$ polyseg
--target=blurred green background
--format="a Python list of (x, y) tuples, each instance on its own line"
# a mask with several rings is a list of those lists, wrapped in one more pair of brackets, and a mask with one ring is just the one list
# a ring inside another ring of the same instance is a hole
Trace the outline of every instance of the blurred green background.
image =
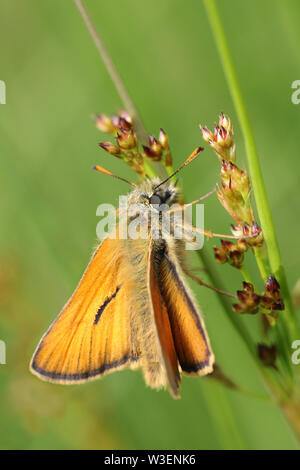
[[(97, 163), (126, 177), (135, 178), (130, 169), (97, 147), (98, 142), (106, 139), (95, 127), (90, 115), (95, 112), (115, 113), (123, 107), (72, 0), (0, 0), (0, 79), (7, 83), (7, 105), (0, 105), (1, 218), (0, 245), (0, 338), (7, 344), (7, 365), (0, 365), (0, 414), (1, 426), (0, 449), (292, 449), (296, 447), (292, 432), (277, 408), (270, 402), (225, 389), (211, 379), (183, 378), (181, 401), (175, 401), (165, 392), (157, 392), (145, 387), (141, 372), (122, 371), (85, 385), (67, 387), (43, 383), (29, 373), (28, 364), (39, 339), (73, 291), (89, 259), (96, 240), (96, 207), (102, 202), (117, 203), (118, 195), (128, 191), (126, 185), (90, 170)], [(86, 0), (86, 5), (132, 97), (148, 131), (157, 135), (160, 125), (169, 133), (176, 168), (202, 140), (198, 126), (200, 122), (211, 127), (221, 111), (231, 116), (235, 129), (239, 165), (246, 165), (244, 145), (202, 2), (198, 0), (104, 1)], [(299, 51), (300, 33), (299, 25), (300, 5), (298, 0), (228, 0), (217, 2), (251, 118), (290, 287), (294, 285), (299, 276), (300, 243), (299, 190), (299, 106), (291, 104), (291, 83), (300, 77)], [(245, 388), (265, 396), (264, 388), (245, 347), (231, 326), (214, 293), (191, 284), (202, 308), (217, 360), (227, 374)], [(180, 175), (187, 200), (193, 200), (211, 189), (218, 178), (219, 162), (207, 146), (205, 152)], [(213, 195), (206, 202), (206, 228), (223, 233), (229, 232), (230, 219)], [(239, 273), (226, 266), (215, 266), (229, 291), (234, 292), (242, 284)], [(256, 317), (245, 316), (242, 321), (256, 334)], [(249, 254), (246, 263), (254, 278), (259, 276)], [(205, 244), (210, 256), (216, 240)]]

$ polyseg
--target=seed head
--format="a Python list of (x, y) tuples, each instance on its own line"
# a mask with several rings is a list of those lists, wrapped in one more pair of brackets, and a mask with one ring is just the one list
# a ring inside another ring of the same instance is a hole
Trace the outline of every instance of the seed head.
[(211, 147), (215, 152), (220, 160), (224, 160), (234, 162), (236, 157), (235, 156), (235, 144), (233, 140), (233, 128), (230, 119), (222, 113), (221, 114), (219, 120), (219, 125), (215, 124), (213, 133), (208, 128), (204, 126), (200, 126), (202, 133), (203, 138)]

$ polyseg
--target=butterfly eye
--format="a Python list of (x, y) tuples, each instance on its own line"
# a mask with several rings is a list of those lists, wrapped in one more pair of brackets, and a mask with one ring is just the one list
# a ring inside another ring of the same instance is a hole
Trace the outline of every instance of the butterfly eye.
[(150, 200), (150, 204), (153, 205), (159, 205), (161, 204), (161, 200), (159, 196), (154, 194), (154, 195), (151, 196)]

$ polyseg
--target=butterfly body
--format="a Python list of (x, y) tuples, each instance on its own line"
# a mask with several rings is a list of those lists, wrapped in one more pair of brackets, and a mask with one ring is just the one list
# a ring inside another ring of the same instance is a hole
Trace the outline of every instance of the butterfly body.
[[(100, 245), (93, 256), (76, 290), (60, 314), (42, 338), (31, 362), (31, 370), (42, 379), (64, 384), (85, 382), (113, 371), (127, 367), (134, 369), (141, 367), (147, 384), (155, 389), (168, 386), (173, 397), (178, 397), (182, 371), (185, 375), (204, 375), (212, 371), (214, 358), (204, 324), (192, 295), (185, 281), (182, 267), (184, 262), (184, 243), (165, 231), (161, 216), (172, 205), (180, 202), (180, 193), (173, 183), (163, 184), (156, 178), (144, 182), (127, 196), (126, 203), (127, 218), (125, 222), (127, 226), (140, 220), (136, 238), (125, 238), (120, 236), (120, 227), (124, 220), (124, 214), (120, 209), (120, 222), (113, 235), (106, 238)], [(156, 215), (156, 224), (151, 224), (152, 217)]]

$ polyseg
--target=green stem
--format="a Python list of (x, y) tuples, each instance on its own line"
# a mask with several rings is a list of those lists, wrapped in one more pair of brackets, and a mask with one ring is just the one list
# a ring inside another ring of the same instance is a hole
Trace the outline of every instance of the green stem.
[(266, 243), (271, 270), (280, 284), (285, 303), (285, 316), (290, 335), (290, 339), (297, 337), (298, 326), (290, 296), (285, 271), (282, 262), (271, 212), (264, 183), (253, 134), (238, 80), (219, 14), (216, 7), (215, 0), (204, 0), (204, 3), (214, 36), (227, 81), (236, 110), (238, 116), (245, 141), (248, 161), (253, 187), (257, 209)]
[(253, 250), (256, 260), (261, 276), (264, 282), (265, 283), (267, 282), (268, 276), (267, 271), (266, 271), (264, 262), (263, 255), (262, 247), (254, 247)]
[[(250, 355), (254, 362), (266, 388), (268, 389), (274, 400), (283, 395), (283, 390), (279, 388), (276, 380), (273, 376), (272, 371), (262, 365), (257, 354), (256, 345), (247, 331), (238, 315), (232, 309), (232, 304), (229, 298), (217, 292), (218, 298), (227, 316), (233, 327), (246, 346)], [(207, 255), (205, 250), (203, 249), (196, 252), (206, 269), (206, 273), (209, 279), (209, 282), (219, 289), (224, 291), (224, 287), (219, 277)]]
[[(148, 135), (131, 98), (114, 64), (104, 44), (91, 19), (82, 1), (83, 0), (73, 0), (90, 34), (102, 60), (117, 91), (126, 109), (133, 119), (135, 130), (141, 142), (146, 145), (148, 144)], [(144, 159), (144, 164), (146, 173), (150, 178), (156, 176), (155, 167), (157, 167), (158, 173), (162, 174), (162, 176), (165, 176), (164, 168), (159, 164), (154, 165), (154, 170), (150, 163)]]
[[(288, 337), (287, 334), (282, 334), (282, 329), (284, 325), (280, 325), (280, 322), (277, 322), (277, 333), (282, 345), (283, 351), (284, 349), (285, 365), (287, 370), (291, 375), (291, 367), (289, 361), (290, 357), (290, 353), (289, 344), (287, 340)], [(259, 294), (259, 291), (252, 280), (245, 266), (243, 266), (240, 270), (243, 277), (246, 282), (250, 283), (254, 286), (255, 292)], [(264, 314), (269, 314), (269, 311), (262, 309), (261, 308), (261, 313)]]
[[(249, 334), (243, 325), (237, 314), (232, 310), (232, 302), (229, 298), (218, 292), (217, 291), (217, 296), (229, 319), (232, 325), (244, 342), (246, 344), (247, 348), (255, 362), (258, 363), (258, 360), (254, 344)], [(206, 273), (209, 279), (209, 281), (213, 286), (217, 287), (220, 291), (225, 290), (220, 279), (215, 270), (204, 249), (197, 251), (199, 257), (206, 269)]]
[(148, 140), (147, 133), (138, 114), (133, 102), (130, 97), (124, 84), (112, 60), (90, 17), (82, 1), (83, 0), (73, 0), (84, 22), (101, 57), (119, 95), (128, 112), (133, 118), (137, 131), (142, 142), (146, 144)]
[[(108, 53), (99, 35), (96, 30), (92, 21), (86, 9), (83, 4), (82, 0), (73, 0), (78, 9), (83, 19), (99, 53), (113, 82), (117, 90), (124, 105), (133, 118), (135, 123), (136, 131), (141, 141), (147, 142), (147, 133), (132, 101), (115, 67), (113, 62)], [(219, 298), (224, 308), (228, 313), (231, 321), (247, 346), (255, 362), (267, 383), (269, 382), (267, 373), (265, 373), (257, 357), (254, 343), (238, 318), (233, 313), (227, 299), (220, 295)], [(220, 285), (220, 284), (213, 273), (213, 269), (207, 268), (214, 285)], [(154, 174), (153, 169), (149, 167), (147, 170), (149, 176)], [(204, 260), (204, 265), (209, 266), (208, 260)], [(156, 168), (157, 164), (153, 167)], [(146, 163), (148, 168), (149, 165)]]
[[(88, 13), (87, 10), (83, 4), (82, 0), (73, 0), (85, 24), (104, 64), (117, 91), (126, 109), (133, 119), (135, 130), (142, 144), (148, 145), (148, 135), (132, 100), (108, 52)], [(144, 164), (146, 173), (151, 179), (159, 174), (163, 178), (170, 175), (174, 172), (173, 167), (164, 167), (160, 162), (153, 162), (153, 165), (144, 158)]]
[(253, 283), (247, 270), (245, 266), (243, 265), (240, 269), (240, 271), (245, 281), (249, 283), (253, 284)]
[(255, 293), (259, 294), (259, 290), (257, 288), (248, 271), (244, 265), (243, 265), (241, 269), (240, 270), (243, 277), (245, 281), (253, 285)]

